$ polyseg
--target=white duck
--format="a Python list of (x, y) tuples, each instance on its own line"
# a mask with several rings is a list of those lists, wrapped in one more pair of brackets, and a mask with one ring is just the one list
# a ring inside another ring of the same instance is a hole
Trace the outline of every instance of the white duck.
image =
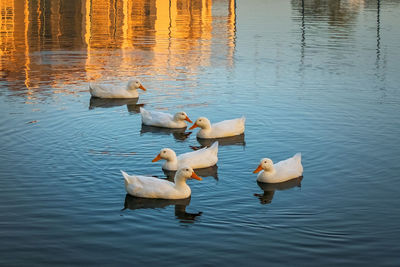
[(162, 149), (158, 155), (151, 161), (154, 162), (164, 159), (166, 160), (162, 167), (164, 170), (173, 171), (177, 170), (181, 166), (189, 166), (194, 169), (198, 169), (203, 168), (214, 166), (218, 161), (218, 142), (214, 142), (212, 146), (208, 148), (203, 148), (195, 151), (182, 154), (177, 157), (175, 152), (171, 149), (167, 148)]
[(167, 180), (152, 177), (136, 175), (129, 176), (126, 172), (121, 171), (125, 181), (125, 186), (127, 193), (131, 195), (136, 197), (149, 198), (172, 199), (182, 199), (187, 198), (191, 195), (191, 191), (190, 187), (185, 183), (188, 178), (198, 179), (196, 180), (202, 180), (202, 178), (196, 175), (192, 168), (188, 167), (183, 167), (177, 171), (174, 179), (174, 183)]
[(150, 126), (154, 126), (168, 128), (184, 128), (188, 125), (184, 122), (187, 121), (191, 123), (193, 122), (189, 119), (189, 118), (186, 113), (182, 111), (178, 112), (174, 115), (168, 113), (153, 111), (148, 111), (143, 108), (140, 108), (140, 111), (142, 120), (142, 124)]
[(134, 79), (130, 81), (129, 81), (127, 85), (124, 87), (116, 87), (112, 85), (101, 84), (95, 83), (91, 83), (89, 84), (90, 92), (93, 97), (104, 98), (138, 98), (139, 96), (138, 92), (137, 91), (138, 88), (142, 89), (143, 91), (147, 91), (146, 90), (138, 79)]
[(195, 122), (189, 129), (191, 130), (199, 126), (201, 129), (197, 134), (197, 138), (220, 138), (234, 136), (244, 133), (245, 127), (245, 117), (244, 117), (229, 120), (225, 120), (217, 123), (211, 124), (207, 118), (203, 117), (198, 118)]
[[(265, 183), (278, 183), (288, 181), (288, 180), (302, 176), (303, 171), (303, 167), (301, 163), (301, 153), (297, 153), (292, 157), (274, 164), (272, 160), (268, 158), (261, 159), (260, 163), (256, 170), (253, 171), (254, 174), (260, 172), (257, 177), (257, 181)], [(259, 171), (264, 170), (261, 172)]]

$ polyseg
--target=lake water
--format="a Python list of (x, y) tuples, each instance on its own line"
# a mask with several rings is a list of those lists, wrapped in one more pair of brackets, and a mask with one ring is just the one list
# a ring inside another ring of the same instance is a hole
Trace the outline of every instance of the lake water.
[[(38, 265), (157, 265), (162, 266), (247, 265), (256, 266), (279, 265), (318, 266), (340, 264), (349, 265), (400, 266), (400, 163), (400, 1), (306, 1), (160, 0), (137, 1), (97, 0), (15, 0), (1, 1), (0, 75), (0, 264), (5, 266)], [(164, 132), (142, 127), (139, 106), (166, 112), (186, 111), (192, 120), (204, 115), (213, 122), (243, 116), (247, 117), (245, 139), (235, 140), (220, 147), (217, 167), (202, 173), (204, 181), (188, 181), (193, 193), (191, 199), (176, 201), (141, 200), (126, 195), (121, 169), (129, 173), (166, 177), (159, 162), (151, 162), (161, 148), (170, 147), (180, 154), (200, 145), (194, 134)], [(279, 162), (297, 153), (303, 153), (304, 179), (275, 187), (258, 185), (253, 171), (264, 156)], [(132, 77), (139, 77), (147, 90), (137, 101), (117, 102), (90, 99), (88, 85), (89, 81), (103, 81), (117, 85), (125, 84)]]

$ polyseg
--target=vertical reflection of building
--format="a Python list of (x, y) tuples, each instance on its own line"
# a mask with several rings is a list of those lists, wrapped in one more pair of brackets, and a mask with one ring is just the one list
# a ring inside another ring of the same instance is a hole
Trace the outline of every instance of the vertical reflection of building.
[(91, 48), (107, 49), (108, 48), (117, 48), (122, 46), (122, 42), (121, 37), (123, 33), (123, 27), (124, 19), (123, 8), (126, 1), (110, 0), (106, 1), (102, 0), (84, 0), (82, 3), (82, 7), (84, 8), (85, 20), (86, 25), (85, 26), (86, 31), (85, 34), (85, 40)]
[[(211, 28), (212, 17), (211, 14), (211, 0), (196, 1), (180, 0), (162, 1), (164, 0), (156, 0), (155, 44), (153, 48), (154, 56), (153, 66), (164, 72), (164, 74), (176, 75), (179, 72), (192, 72), (195, 68), (209, 64), (210, 50), (210, 41), (212, 37)], [(176, 70), (173, 68), (182, 66), (186, 67)], [(163, 70), (162, 66), (168, 67)], [(172, 73), (171, 68), (176, 73)]]
[[(229, 0), (91, 0), (0, 0), (1, 17), (0, 50), (1, 79), (9, 82), (9, 87), (16, 90), (28, 89), (28, 94), (34, 94), (39, 85), (48, 84), (52, 87), (59, 87), (66, 83), (80, 79), (95, 79), (107, 76), (127, 76), (138, 74), (144, 75), (157, 73), (175, 78), (178, 73), (192, 73), (200, 66), (211, 65), (213, 55), (218, 55), (219, 59), (227, 58), (226, 65), (232, 64), (235, 34), (235, 0)], [(73, 56), (73, 62), (68, 54), (57, 52), (68, 50), (80, 51), (86, 49), (87, 56)], [(63, 56), (68, 57), (65, 62)], [(51, 51), (45, 53), (39, 51)]]
[[(235, 41), (235, 0), (204, 0), (200, 1), (180, 0), (124, 0), (117, 3), (115, 1), (85, 0), (83, 15), (85, 19), (85, 41), (88, 51), (88, 58), (86, 64), (86, 69), (89, 80), (116, 75), (115, 71), (118, 70), (117, 75), (133, 76), (139, 72), (142, 75), (158, 73), (160, 75), (176, 76), (180, 73), (190, 73), (200, 66), (208, 66), (213, 53), (220, 55), (225, 54), (228, 61), (226, 65), (232, 65)], [(213, 16), (218, 16), (217, 21), (213, 22)], [(211, 11), (215, 4), (215, 14)], [(117, 47), (123, 50), (111, 50)], [(149, 51), (141, 54), (137, 51)], [(107, 58), (107, 64), (103, 61)], [(213, 38), (218, 40), (214, 43)], [(112, 54), (113, 58), (108, 57)]]
[[(155, 71), (160, 75), (171, 75), (171, 69), (176, 72), (174, 68), (178, 66), (185, 66), (187, 72), (200, 65), (206, 65), (209, 57), (210, 44), (203, 41), (211, 39), (211, 0), (204, 0), (200, 2), (196, 2), (187, 0), (172, 0), (168, 1), (162, 0), (149, 0), (145, 1), (136, 1), (134, 5), (127, 3), (124, 13), (127, 18), (126, 21), (123, 39), (125, 40), (123, 48), (128, 49), (151, 51), (151, 53), (146, 54), (146, 60), (136, 56), (129, 51), (123, 51), (124, 55), (122, 59), (121, 69), (128, 71), (135, 66), (140, 65), (142, 75), (146, 68), (149, 74)], [(200, 51), (195, 54), (192, 51)], [(205, 49), (206, 53), (202, 53)]]
[(234, 0), (212, 0), (213, 10), (212, 14), (213, 18), (213, 34), (218, 35), (220, 38), (212, 40), (215, 44), (213, 43), (212, 56), (218, 59), (214, 64), (220, 64), (221, 60), (219, 59), (222, 55), (226, 60), (225, 65), (229, 66), (233, 66), (233, 58), (235, 49), (236, 35), (236, 4)]
[[(0, 10), (1, 14), (0, 27), (1, 31), (0, 40), (0, 60), (1, 78), (11, 83), (17, 80), (25, 80), (25, 86), (29, 88), (30, 79), (29, 76), (30, 64), (28, 40), (28, 31), (29, 23), (27, 18), (29, 17), (29, 10), (28, 1), (6, 0), (2, 0), (0, 3)], [(20, 76), (22, 75), (26, 76), (23, 78)], [(13, 88), (12, 83), (10, 87)]]
[(229, 65), (233, 65), (233, 59), (235, 47), (236, 37), (236, 4), (235, 0), (230, 0), (229, 3), (229, 13), (227, 25), (228, 25), (229, 38), (229, 42), (228, 59), (230, 63)]
[[(292, 9), (296, 11), (292, 19), (298, 23), (300, 35), (300, 60), (299, 69), (302, 76), (304, 75), (307, 47), (313, 47), (322, 51), (326, 51), (329, 53), (320, 53), (319, 59), (322, 60), (324, 55), (331, 58), (325, 60), (329, 61), (338, 59), (336, 54), (330, 56), (328, 46), (342, 47), (343, 50), (347, 44), (344, 40), (351, 38), (354, 34), (354, 30), (360, 10), (364, 4), (365, 0), (354, 0), (343, 2), (339, 1), (319, 0), (311, 0), (305, 1), (291, 0)], [(321, 34), (316, 34), (316, 32), (321, 32)]]
[[(62, 49), (73, 49), (82, 46), (80, 34), (80, 8), (75, 6), (73, 1), (53, 0), (0, 0), (1, 19), (0, 24), (1, 29), (0, 44), (0, 48), (1, 58), (0, 62), (2, 71), (1, 75), (2, 79), (8, 82), (8, 88), (18, 91), (25, 90), (28, 99), (34, 97), (35, 92), (40, 84), (48, 84), (53, 87), (57, 87), (60, 81), (65, 81), (69, 77), (76, 75), (76, 69), (72, 68), (59, 68), (59, 65), (66, 64), (56, 54), (48, 53), (44, 54), (35, 52), (46, 50), (47, 51), (56, 51)], [(73, 77), (68, 80), (75, 80)]]

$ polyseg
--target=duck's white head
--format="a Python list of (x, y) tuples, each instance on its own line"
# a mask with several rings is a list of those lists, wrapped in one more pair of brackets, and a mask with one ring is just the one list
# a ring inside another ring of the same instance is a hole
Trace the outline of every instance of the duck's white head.
[(128, 90), (135, 90), (139, 88), (143, 90), (143, 91), (147, 91), (146, 90), (141, 83), (140, 80), (135, 78), (135, 79), (130, 80), (128, 83)]
[(199, 127), (203, 129), (207, 129), (211, 127), (211, 123), (210, 122), (207, 118), (203, 117), (199, 117), (195, 122), (189, 129), (191, 130), (197, 127)]
[(202, 178), (198, 176), (197, 175), (190, 166), (185, 166), (185, 167), (179, 168), (175, 175), (175, 181), (178, 181), (183, 179), (185, 180), (189, 178), (192, 178), (198, 180), (202, 180)]
[(262, 170), (268, 171), (269, 170), (273, 169), (273, 161), (271, 159), (267, 158), (262, 158), (264, 159), (261, 159), (260, 163), (256, 170), (253, 171), (253, 173), (257, 173), (261, 171)]
[(176, 153), (171, 149), (167, 148), (163, 148), (160, 152), (160, 153), (151, 161), (154, 162), (158, 161), (162, 159), (168, 160), (167, 161), (176, 159)]
[(185, 112), (181, 111), (182, 112), (177, 112), (174, 116), (174, 120), (176, 121), (180, 121), (185, 120), (189, 122), (189, 123), (193, 123), (192, 122), (189, 118)]

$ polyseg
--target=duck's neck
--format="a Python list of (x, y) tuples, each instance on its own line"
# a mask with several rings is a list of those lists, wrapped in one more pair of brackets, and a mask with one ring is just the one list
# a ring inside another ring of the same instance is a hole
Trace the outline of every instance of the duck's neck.
[(173, 121), (178, 122), (184, 121), (183, 120), (174, 116), (173, 119)]
[(167, 159), (165, 160), (169, 163), (177, 163), (178, 162), (177, 157), (175, 154), (173, 155)]
[(175, 177), (175, 187), (178, 188), (187, 188), (188, 186), (186, 182), (186, 179), (179, 178)]
[(209, 125), (206, 125), (200, 128), (204, 131), (210, 131), (211, 129), (211, 125), (207, 124)]
[(167, 159), (166, 160), (166, 161), (164, 165), (164, 168), (168, 170), (177, 170), (178, 162), (176, 155), (175, 155)]
[(277, 172), (276, 171), (274, 167), (271, 167), (267, 169), (264, 169), (264, 173), (268, 175), (273, 175)]

